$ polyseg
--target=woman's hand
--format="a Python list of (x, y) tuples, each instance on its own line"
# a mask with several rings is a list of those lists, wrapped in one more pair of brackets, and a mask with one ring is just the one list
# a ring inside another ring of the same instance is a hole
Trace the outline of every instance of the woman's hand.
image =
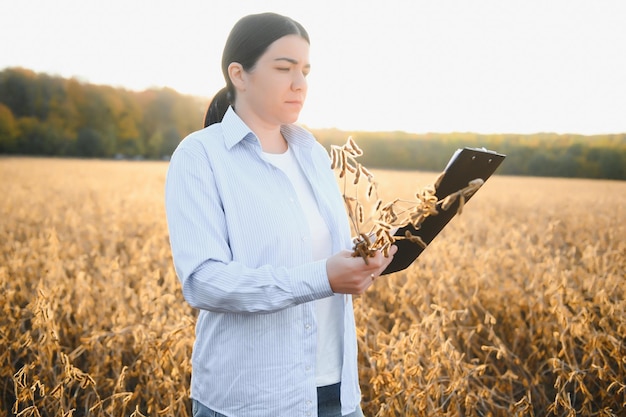
[(367, 265), (362, 257), (353, 257), (350, 251), (342, 251), (327, 259), (326, 268), (330, 285), (334, 293), (355, 294), (362, 294), (386, 268), (392, 260), (394, 254), (398, 251), (395, 245), (390, 248), (388, 257), (384, 257), (381, 251), (377, 251), (375, 256), (368, 258)]

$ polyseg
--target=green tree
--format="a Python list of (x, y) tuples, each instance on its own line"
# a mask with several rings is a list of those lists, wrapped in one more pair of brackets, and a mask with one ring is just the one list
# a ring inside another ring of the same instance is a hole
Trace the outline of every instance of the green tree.
[(622, 179), (626, 178), (626, 153), (622, 152), (621, 154), (610, 149), (606, 148), (592, 148), (588, 154), (588, 161), (592, 162), (595, 165), (598, 178), (617, 179)]
[(35, 92), (37, 75), (32, 71), (20, 68), (10, 68), (0, 73), (0, 101), (10, 108), (16, 118), (35, 116), (35, 104), (36, 96)]
[(38, 155), (58, 155), (63, 154), (62, 143), (63, 145), (63, 138), (60, 132), (54, 129), (54, 127), (40, 121), (34, 117), (25, 117), (18, 119), (19, 135), (16, 145), (16, 152), (21, 154)]
[(162, 157), (161, 151), (163, 144), (164, 140), (162, 132), (160, 130), (156, 130), (148, 139), (146, 146), (146, 157), (156, 159)]
[(13, 153), (16, 149), (16, 142), (19, 132), (17, 123), (11, 109), (0, 102), (0, 153)]
[(102, 156), (105, 151), (105, 142), (101, 133), (95, 129), (86, 127), (80, 130), (76, 141), (76, 150), (79, 156), (94, 157)]

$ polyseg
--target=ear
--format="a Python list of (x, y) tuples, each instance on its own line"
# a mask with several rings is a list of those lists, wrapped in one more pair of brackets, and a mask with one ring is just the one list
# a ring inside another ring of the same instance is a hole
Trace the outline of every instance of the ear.
[(236, 62), (231, 62), (228, 67), (228, 74), (231, 81), (235, 88), (242, 91), (245, 90), (245, 72), (242, 65)]

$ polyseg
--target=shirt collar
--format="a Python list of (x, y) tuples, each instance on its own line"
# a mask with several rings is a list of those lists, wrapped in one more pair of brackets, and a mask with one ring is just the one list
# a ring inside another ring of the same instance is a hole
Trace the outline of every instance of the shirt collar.
[(231, 105), (229, 106), (221, 122), (221, 126), (224, 134), (226, 148), (230, 149), (241, 141), (249, 136), (254, 137), (253, 133), (243, 121), (235, 112)]
[[(229, 150), (244, 139), (252, 139), (257, 140), (254, 134), (241, 118), (237, 114), (230, 105), (222, 120), (221, 124), (224, 134), (225, 144)], [(311, 133), (299, 126), (292, 124), (281, 126), (281, 131), (287, 141), (290, 145), (303, 146), (308, 148), (312, 147), (315, 140)]]

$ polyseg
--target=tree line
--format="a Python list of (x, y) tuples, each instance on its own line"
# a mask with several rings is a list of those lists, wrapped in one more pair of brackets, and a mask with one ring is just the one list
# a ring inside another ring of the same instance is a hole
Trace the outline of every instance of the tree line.
[(326, 146), (343, 144), (348, 136), (352, 136), (364, 153), (360, 160), (365, 166), (373, 168), (389, 168), (407, 170), (442, 171), (456, 149), (466, 147), (486, 148), (508, 156), (496, 172), (500, 174), (509, 175), (607, 179), (626, 180), (626, 134), (590, 135), (544, 133), (530, 134), (507, 134), (441, 133), (413, 134), (402, 132), (381, 133), (359, 132), (343, 132), (333, 129), (315, 131), (318, 140)]
[(109, 158), (118, 155), (139, 158), (163, 158), (171, 154), (183, 136), (200, 126), (207, 103), (205, 99), (182, 95), (171, 89), (151, 89), (139, 92), (103, 85), (84, 83), (74, 78), (69, 79), (37, 73), (23, 68), (9, 68), (0, 72), (0, 153), (10, 154)]
[[(82, 82), (74, 78), (67, 79), (21, 68), (9, 68), (0, 72), (0, 154), (111, 158), (116, 157), (159, 159), (167, 159), (183, 137), (202, 126), (208, 99), (185, 95), (168, 88), (150, 89), (140, 92)], [(327, 149), (332, 144), (342, 145), (349, 136), (353, 136), (364, 152), (360, 162), (371, 168), (441, 171), (456, 148), (466, 147), (483, 147), (507, 154), (507, 158), (498, 170), (499, 174), (619, 179), (626, 180), (626, 133), (590, 136), (570, 134), (539, 133), (530, 135), (510, 134), (440, 133), (415, 134), (403, 132), (348, 132), (335, 129), (312, 129), (313, 134)]]

